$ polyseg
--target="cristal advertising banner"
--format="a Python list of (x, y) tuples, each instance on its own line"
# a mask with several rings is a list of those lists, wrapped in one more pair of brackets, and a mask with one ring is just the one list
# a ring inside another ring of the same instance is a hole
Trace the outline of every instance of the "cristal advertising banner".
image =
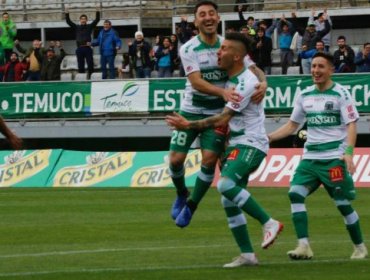
[[(141, 112), (171, 112), (179, 109), (185, 86), (185, 79), (152, 79), (148, 80), (127, 80), (84, 82), (59, 82), (37, 83), (0, 83), (0, 88), (2, 96), (1, 106), (2, 114), (8, 118), (24, 116), (30, 118), (44, 116), (80, 116), (103, 113), (107, 114)], [(295, 96), (313, 82), (309, 76), (267, 76), (269, 86), (264, 100), (266, 113), (289, 113), (294, 103)], [(347, 87), (355, 100), (359, 112), (370, 112), (370, 74), (365, 74), (334, 75), (334, 80)]]
[(63, 150), (23, 150), (21, 151), (0, 151), (0, 187), (5, 187), (9, 186), (16, 187), (41, 187), (46, 186), (47, 181), (55, 166)]
[[(172, 183), (168, 173), (168, 167), (167, 152), (87, 152), (65, 151), (56, 166), (48, 181), (47, 186), (56, 187), (87, 187), (91, 186), (98, 187), (163, 187), (170, 186)], [(198, 150), (189, 153), (186, 163), (187, 167), (187, 183), (193, 186), (200, 166), (200, 154)]]
[[(0, 186), (25, 187), (147, 187), (172, 187), (168, 169), (168, 152), (88, 152), (53, 150), (34, 150), (30, 151), (0, 151)], [(257, 170), (250, 177), (249, 186), (260, 187), (264, 186), (271, 187), (288, 187), (290, 179), (299, 163), (301, 157), (302, 149), (271, 149), (268, 155)], [(356, 187), (370, 187), (370, 148), (356, 148), (354, 159), (357, 170), (353, 177)], [(190, 187), (194, 186), (201, 162), (201, 154), (199, 150), (191, 150), (185, 162), (186, 170), (186, 184)], [(218, 170), (215, 179), (212, 185), (215, 186), (219, 177)]]

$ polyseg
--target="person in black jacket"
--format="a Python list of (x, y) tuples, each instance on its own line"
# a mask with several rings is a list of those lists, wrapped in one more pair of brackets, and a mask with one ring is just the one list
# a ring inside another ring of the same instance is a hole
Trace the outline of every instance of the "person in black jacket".
[(133, 67), (135, 70), (136, 78), (150, 78), (152, 69), (152, 62), (150, 57), (150, 53), (152, 49), (151, 45), (146, 41), (144, 39), (144, 34), (140, 30), (135, 33), (135, 42), (128, 41), (129, 50), (129, 54), (132, 60)]
[(86, 60), (88, 71), (88, 77), (90, 77), (94, 70), (93, 59), (93, 50), (91, 47), (91, 43), (92, 39), (91, 36), (94, 29), (97, 25), (100, 20), (100, 11), (97, 9), (96, 14), (95, 20), (91, 23), (87, 25), (88, 17), (84, 14), (81, 15), (79, 20), (81, 24), (76, 24), (70, 20), (69, 12), (67, 6), (65, 10), (66, 16), (66, 22), (72, 29), (75, 33), (77, 46), (76, 53), (78, 65), (78, 73), (85, 73), (85, 60)]
[(257, 35), (255, 38), (255, 43), (254, 45), (255, 47), (253, 51), (253, 55), (252, 56), (258, 67), (263, 70), (265, 74), (270, 75), (271, 73), (271, 68), (272, 62), (271, 58), (272, 46), (272, 42), (271, 38), (266, 37), (265, 34), (265, 29), (261, 28), (260, 28), (258, 29), (257, 30)]
[(60, 51), (60, 55), (56, 55), (54, 49), (50, 48), (46, 51), (46, 55), (42, 55), (40, 52), (40, 48), (35, 49), (35, 55), (40, 62), (41, 60), (41, 80), (44, 81), (53, 81), (60, 80), (61, 78), (61, 65), (62, 61), (66, 54), (59, 41), (58, 42), (56, 46)]

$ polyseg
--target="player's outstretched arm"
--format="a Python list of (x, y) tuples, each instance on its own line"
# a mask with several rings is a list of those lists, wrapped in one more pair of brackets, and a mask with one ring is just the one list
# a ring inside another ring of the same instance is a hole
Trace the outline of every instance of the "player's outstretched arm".
[(293, 134), (298, 128), (299, 127), (299, 123), (294, 122), (290, 120), (288, 122), (273, 132), (269, 134), (268, 135), (269, 141), (270, 143), (284, 138), (288, 136)]
[(223, 98), (226, 102), (233, 102), (238, 103), (240, 99), (240, 95), (232, 88), (226, 89), (213, 85), (202, 78), (201, 73), (198, 71), (192, 73), (188, 75), (188, 78), (193, 88), (203, 93)]
[(167, 115), (165, 119), (168, 125), (172, 129), (183, 130), (190, 129), (203, 130), (212, 127), (217, 127), (226, 125), (233, 116), (234, 115), (234, 111), (226, 107), (225, 107), (222, 113), (197, 121), (189, 121), (182, 116), (175, 112), (171, 115)]
[(0, 132), (6, 137), (10, 144), (13, 149), (18, 150), (22, 148), (22, 140), (11, 131), (6, 124), (2, 117), (0, 117)]

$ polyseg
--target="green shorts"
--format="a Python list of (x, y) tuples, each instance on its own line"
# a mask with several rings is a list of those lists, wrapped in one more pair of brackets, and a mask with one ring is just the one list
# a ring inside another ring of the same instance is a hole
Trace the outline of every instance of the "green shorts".
[[(186, 130), (174, 130), (172, 134), (170, 145), (170, 151), (173, 151), (187, 153), (195, 139), (199, 134), (200, 144), (200, 148), (203, 150), (209, 150), (219, 154), (224, 151), (226, 137), (227, 131), (227, 127), (223, 128), (211, 128), (201, 131), (192, 129)], [(198, 115), (187, 113), (181, 112), (179, 113), (188, 120), (200, 120), (210, 116), (207, 115)]]
[(291, 186), (298, 185), (306, 186), (309, 190), (310, 194), (317, 190), (321, 184), (322, 184), (331, 197), (337, 200), (341, 200), (346, 199), (351, 200), (355, 199), (356, 194), (352, 177), (348, 172), (344, 161), (339, 159), (327, 160), (306, 160), (301, 161), (295, 171), (294, 175), (290, 184)]
[(266, 154), (260, 150), (250, 146), (244, 145), (235, 145), (237, 146), (227, 148), (226, 153), (225, 161), (222, 167), (221, 176), (229, 178), (235, 182), (239, 186), (246, 186), (249, 179), (249, 175), (257, 169), (263, 160), (266, 156)]

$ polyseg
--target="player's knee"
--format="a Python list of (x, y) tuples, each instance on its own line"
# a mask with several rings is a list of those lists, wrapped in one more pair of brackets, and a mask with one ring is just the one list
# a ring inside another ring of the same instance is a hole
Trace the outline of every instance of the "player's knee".
[(177, 169), (181, 168), (184, 164), (186, 157), (186, 153), (181, 153), (173, 151), (171, 151), (169, 155), (169, 165), (175, 169)]
[(308, 189), (306, 187), (297, 185), (293, 185), (295, 186), (291, 186), (290, 191), (289, 189), (288, 196), (289, 198), (291, 203), (304, 203), (305, 199), (309, 193)]
[(223, 196), (221, 196), (221, 206), (222, 204), (223, 208), (227, 208), (236, 207), (236, 205), (231, 201), (225, 197)]
[(235, 186), (235, 182), (230, 179), (226, 177), (222, 177), (218, 182), (217, 185), (217, 189), (221, 194), (229, 190)]

